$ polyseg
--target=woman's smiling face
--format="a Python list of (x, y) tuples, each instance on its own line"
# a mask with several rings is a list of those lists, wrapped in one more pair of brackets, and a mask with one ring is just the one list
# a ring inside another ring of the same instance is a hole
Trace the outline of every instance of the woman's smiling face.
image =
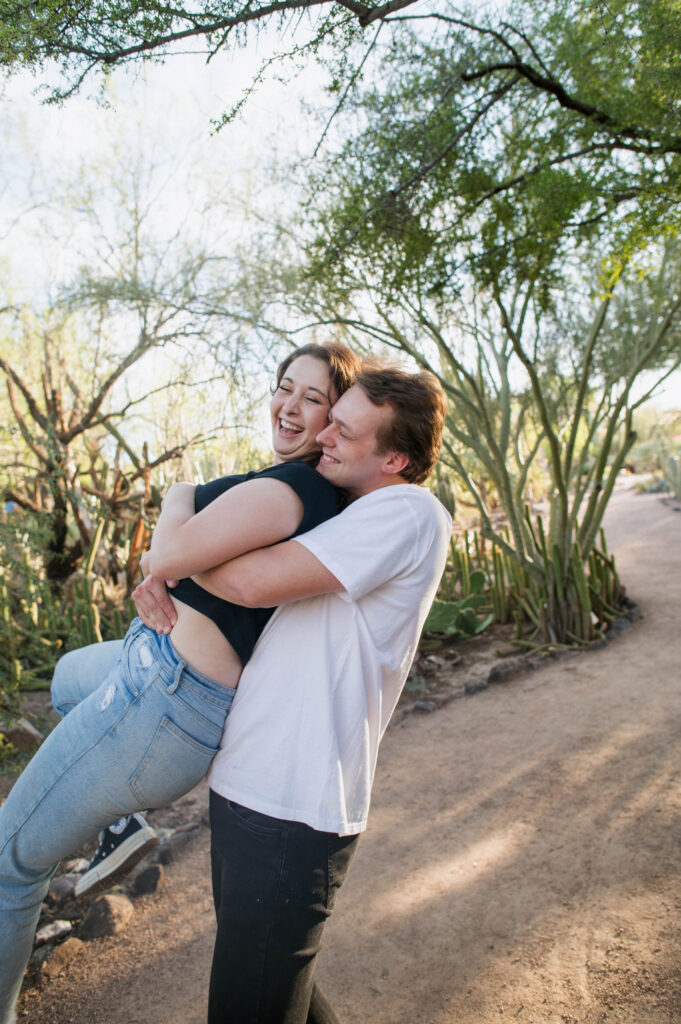
[(275, 463), (290, 461), (308, 456), (315, 451), (320, 451), (321, 447), (316, 441), (316, 436), (327, 426), (329, 410), (338, 397), (331, 383), (327, 364), (322, 360), (310, 355), (303, 355), (293, 360), (287, 368), (272, 397), (270, 407)]

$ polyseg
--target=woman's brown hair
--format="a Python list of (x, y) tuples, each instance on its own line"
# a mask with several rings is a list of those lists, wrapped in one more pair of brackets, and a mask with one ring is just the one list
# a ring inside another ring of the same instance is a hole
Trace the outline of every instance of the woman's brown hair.
[(310, 343), (294, 350), (278, 365), (275, 385), (279, 386), (289, 366), (299, 357), (308, 355), (325, 362), (329, 369), (330, 382), (338, 397), (354, 384), (356, 375), (360, 372), (362, 365), (360, 358), (341, 342), (325, 342), (320, 344)]

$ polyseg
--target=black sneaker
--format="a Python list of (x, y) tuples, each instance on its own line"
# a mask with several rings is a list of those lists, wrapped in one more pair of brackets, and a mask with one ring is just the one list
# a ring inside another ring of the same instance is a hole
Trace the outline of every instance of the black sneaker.
[(158, 844), (158, 836), (140, 814), (134, 814), (129, 817), (125, 817), (99, 833), (99, 846), (91, 861), (88, 869), (76, 884), (75, 891), (76, 896), (108, 889), (124, 876), (152, 847)]

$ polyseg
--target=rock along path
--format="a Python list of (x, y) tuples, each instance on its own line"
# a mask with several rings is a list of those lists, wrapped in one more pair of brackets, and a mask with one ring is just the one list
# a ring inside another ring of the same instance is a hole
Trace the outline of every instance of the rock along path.
[[(681, 515), (655, 496), (617, 490), (606, 521), (607, 538), (630, 596), (640, 604), (644, 617), (604, 649), (551, 662), (524, 677), (453, 702), (437, 713), (410, 716), (387, 732), (382, 748), (369, 826), (327, 932), (318, 977), (346, 1024), (597, 1024), (679, 1024), (681, 1014)], [(88, 943), (66, 970), (43, 989), (27, 989), (18, 1021), (32, 1024), (203, 1024), (213, 927), (206, 828), (167, 870), (164, 889), (138, 902), (134, 923), (121, 935)]]

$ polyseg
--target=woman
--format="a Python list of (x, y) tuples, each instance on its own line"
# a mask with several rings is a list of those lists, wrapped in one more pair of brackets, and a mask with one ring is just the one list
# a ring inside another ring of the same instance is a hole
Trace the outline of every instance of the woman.
[[(55, 676), (55, 706), (66, 716), (37, 752), (0, 809), (0, 1024), (10, 1024), (23, 972), (28, 959), (41, 906), (57, 863), (114, 822), (144, 808), (165, 805), (189, 790), (204, 776), (217, 749), (241, 669), (268, 617), (267, 612), (227, 608), (187, 579), (173, 593), (178, 619), (169, 637), (159, 636), (135, 619), (124, 641), (86, 648), (62, 658)], [(228, 478), (197, 488), (179, 484), (168, 493), (151, 545), (150, 571), (161, 578), (187, 577), (253, 548), (266, 546), (305, 530), (338, 511), (338, 492), (311, 466), (317, 435), (327, 424), (329, 407), (351, 383), (359, 362), (345, 346), (331, 344), (300, 348), (281, 364), (271, 405), (275, 465), (258, 474)], [(87, 661), (101, 685), (83, 683), (82, 665)], [(78, 684), (70, 687), (65, 680), (74, 661), (79, 658)]]

